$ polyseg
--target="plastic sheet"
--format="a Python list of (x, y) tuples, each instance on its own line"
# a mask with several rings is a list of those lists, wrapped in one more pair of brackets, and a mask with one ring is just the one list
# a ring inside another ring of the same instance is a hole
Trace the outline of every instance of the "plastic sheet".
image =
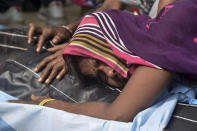
[(57, 99), (61, 99), (73, 102), (97, 101), (106, 101), (110, 102), (114, 100), (119, 93), (119, 91), (108, 87), (104, 87), (96, 82), (92, 81), (85, 83), (79, 80), (76, 73), (68, 74), (60, 81), (56, 80), (53, 81), (52, 84), (47, 85), (42, 83), (37, 82), (37, 81), (41, 73), (35, 73), (33, 70), (38, 63), (46, 56), (51, 55), (45, 49), (39, 54), (35, 52), (35, 45), (27, 45), (27, 38), (26, 34), (27, 32), (27, 28), (18, 29), (16, 28), (8, 29), (0, 31), (0, 58), (1, 62), (0, 67), (0, 90), (4, 91), (13, 96), (17, 97), (21, 99), (29, 99), (31, 94), (42, 95), (46, 95)]

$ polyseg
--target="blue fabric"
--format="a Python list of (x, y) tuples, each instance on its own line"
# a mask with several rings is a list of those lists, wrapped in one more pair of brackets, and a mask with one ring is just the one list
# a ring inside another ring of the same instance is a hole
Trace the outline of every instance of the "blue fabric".
[(155, 104), (149, 108), (137, 114), (137, 115), (134, 119), (131, 131), (162, 131), (167, 125), (171, 117), (177, 102), (189, 102), (191, 99), (195, 101), (195, 95), (197, 92), (195, 88), (190, 88), (184, 85), (178, 84), (179, 83), (175, 83), (171, 85), (174, 87), (172, 91), (168, 92), (167, 93), (166, 89), (162, 95), (162, 98)]
[(5, 93), (1, 91), (0, 92), (0, 102), (2, 102), (8, 100), (17, 100), (18, 98), (12, 96), (7, 94), (8, 93)]
[(0, 29), (4, 29), (8, 27), (4, 25), (2, 25), (0, 24)]
[[(169, 92), (165, 89), (163, 93), (153, 106), (137, 114), (137, 115), (134, 119), (133, 123), (128, 123), (99, 119), (82, 115), (74, 114), (42, 106), (30, 105), (11, 103), (6, 103), (4, 102), (0, 103), (0, 118), (7, 123), (14, 129), (19, 130), (31, 131), (36, 130), (59, 131), (66, 131), (64, 130), (73, 131), (78, 131), (80, 128), (80, 131), (118, 131), (122, 130), (127, 131), (162, 131), (162, 129), (166, 127), (170, 119), (177, 102), (177, 101), (181, 102), (196, 101), (195, 96), (196, 92), (196, 88), (187, 88), (189, 87), (176, 83), (170, 85), (174, 88)], [(17, 99), (10, 96), (0, 91), (0, 99), (5, 100), (12, 98)], [(5, 98), (2, 97), (5, 96)]]
[(118, 122), (99, 119), (82, 115), (79, 115), (66, 112), (54, 109), (41, 106), (30, 105), (11, 103), (5, 103), (5, 102), (0, 104), (0, 117), (15, 129), (19, 131), (72, 131), (120, 131), (120, 129), (126, 131), (131, 129), (131, 123)]
[(16, 131), (16, 130), (12, 128), (9, 124), (4, 121), (5, 120), (0, 119), (0, 131)]

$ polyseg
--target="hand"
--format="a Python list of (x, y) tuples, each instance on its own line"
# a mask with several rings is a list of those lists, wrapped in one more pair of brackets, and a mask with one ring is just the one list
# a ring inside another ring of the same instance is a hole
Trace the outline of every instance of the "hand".
[(40, 71), (45, 67), (45, 68), (39, 80), (37, 81), (41, 82), (45, 81), (46, 84), (49, 84), (55, 77), (59, 80), (60, 79), (66, 74), (67, 70), (67, 65), (64, 60), (62, 55), (64, 51), (64, 48), (68, 45), (66, 44), (61, 44), (63, 45), (58, 45), (52, 48), (48, 49), (49, 52), (55, 52), (55, 53), (43, 59), (40, 64), (38, 64), (36, 68), (34, 70), (35, 72), (39, 72)]
[(57, 44), (64, 41), (69, 39), (71, 36), (71, 35), (70, 31), (63, 27), (42, 27), (35, 25), (31, 23), (29, 24), (28, 39), (28, 43), (31, 44), (33, 43), (33, 37), (36, 35), (41, 34), (38, 41), (37, 46), (37, 47), (36, 51), (39, 52), (41, 51), (41, 49), (46, 42), (47, 40), (52, 39), (52, 42), (55, 44)]
[[(29, 104), (38, 105), (45, 99), (49, 98), (50, 97), (42, 96), (37, 96), (33, 95), (32, 94), (31, 99), (30, 101), (24, 100), (12, 100), (6, 101), (10, 103), (14, 103)], [(44, 104), (44, 106), (51, 107), (57, 109), (61, 109), (61, 105), (65, 104), (67, 102), (64, 102), (60, 100), (53, 100), (55, 101), (50, 101)]]
[(39, 96), (31, 95), (31, 101), (23, 100), (9, 100), (6, 102), (15, 103), (28, 104), (30, 104), (39, 105), (41, 101), (44, 101), (42, 100), (49, 98), (45, 96)]

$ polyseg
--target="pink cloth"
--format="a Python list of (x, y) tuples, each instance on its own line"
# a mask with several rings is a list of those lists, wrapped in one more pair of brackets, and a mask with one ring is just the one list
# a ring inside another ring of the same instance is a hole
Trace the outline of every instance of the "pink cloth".
[[(78, 44), (74, 44), (76, 43), (72, 42), (72, 39), (70, 45), (67, 46), (64, 52), (64, 57), (67, 55), (76, 55), (85, 57), (89, 57), (100, 60), (101, 61), (105, 63), (114, 69), (118, 72), (124, 77), (128, 77), (128, 74), (132, 74), (137, 66), (138, 65), (145, 65), (150, 67), (154, 67), (157, 68), (154, 65), (146, 61), (138, 56), (129, 54), (125, 54), (125, 53), (120, 51), (116, 48), (110, 43), (112, 42), (107, 39), (105, 39), (105, 35), (103, 34), (105, 41), (106, 45), (107, 43), (109, 48), (114, 54), (115, 55), (119, 57), (117, 58), (121, 58), (123, 59), (128, 63), (124, 63), (125, 65), (129, 64), (130, 66), (132, 63), (132, 66), (131, 66), (125, 70), (122, 68), (116, 63), (105, 57), (104, 57), (97, 52), (93, 51), (87, 47), (81, 46)], [(88, 15), (82, 20), (77, 30), (73, 36), (74, 39), (78, 33), (79, 34), (82, 31), (79, 29), (86, 29), (87, 32), (88, 30), (87, 26), (95, 25), (94, 26), (98, 27), (96, 28), (100, 28), (96, 18), (90, 15)], [(98, 39), (102, 39), (100, 38), (98, 37)], [(79, 39), (79, 43), (81, 42)]]

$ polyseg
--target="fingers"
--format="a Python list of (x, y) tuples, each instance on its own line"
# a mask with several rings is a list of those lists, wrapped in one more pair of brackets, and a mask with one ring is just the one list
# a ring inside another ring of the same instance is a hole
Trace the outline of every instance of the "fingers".
[(31, 44), (33, 43), (33, 36), (35, 36), (35, 34), (40, 33), (41, 35), (39, 38), (37, 45), (37, 47), (36, 51), (39, 52), (41, 51), (41, 49), (46, 41), (50, 39), (52, 35), (53, 36), (55, 34), (53, 30), (51, 29), (53, 28), (47, 27), (42, 27), (34, 25), (35, 24), (30, 23), (29, 26), (28, 39), (28, 43)]
[(45, 80), (49, 75), (53, 68), (53, 64), (49, 63), (46, 67), (42, 74), (38, 80), (40, 82), (46, 81)]
[(53, 43), (56, 44), (61, 42), (65, 40), (67, 39), (65, 38), (67, 38), (65, 34), (61, 33), (57, 33), (52, 40)]
[(33, 36), (37, 33), (41, 33), (42, 29), (42, 28), (31, 23), (29, 25), (28, 38), (28, 44), (32, 44), (33, 42)]
[(8, 100), (5, 102), (12, 103), (20, 103), (21, 100)]
[(65, 69), (64, 67), (58, 75), (57, 75), (56, 79), (60, 80), (66, 73), (67, 71), (66, 67)]
[(49, 52), (55, 52), (61, 49), (62, 49), (61, 45), (57, 45), (53, 47), (48, 49)]
[(65, 44), (57, 45), (55, 47), (51, 48), (48, 49), (49, 52), (55, 52), (60, 50), (64, 50), (64, 48), (69, 44), (67, 43), (63, 43)]
[(33, 93), (31, 96), (31, 100), (34, 100), (35, 101), (42, 98), (42, 96), (35, 96)]
[(39, 52), (41, 51), (41, 49), (46, 42), (48, 40), (52, 38), (53, 38), (52, 41), (55, 44), (59, 43), (70, 38), (70, 33), (69, 35), (68, 31), (61, 27), (43, 27), (37, 26), (33, 24), (29, 24), (28, 41), (29, 44), (33, 43), (33, 38), (37, 33), (41, 34), (38, 41), (37, 46), (37, 47), (36, 51)]
[(48, 78), (46, 79), (45, 83), (48, 84), (56, 77), (54, 76), (57, 76), (59, 69), (56, 67), (54, 67), (51, 72)]
[(55, 60), (51, 62), (47, 65), (40, 78), (38, 81), (41, 82), (45, 81), (46, 84), (52, 83), (51, 82), (55, 79), (53, 78), (60, 79), (65, 75), (67, 70), (66, 69), (64, 61), (61, 61), (61, 62), (55, 59)]
[(39, 72), (42, 68), (43, 70), (43, 66), (44, 67), (50, 62), (58, 56), (56, 54), (52, 54), (54, 55), (51, 55), (43, 59), (40, 63), (41, 64), (38, 64), (34, 70), (35, 72)]
[(31, 100), (36, 101), (40, 101), (41, 103), (42, 100), (48, 98), (45, 96), (35, 96), (33, 93), (31, 96)]
[(39, 38), (39, 41), (38, 42), (36, 51), (39, 52), (41, 51), (41, 49), (46, 41), (50, 39), (51, 35), (50, 37), (51, 34), (46, 30), (44, 30), (42, 34)]
[(48, 77), (45, 82), (47, 84), (51, 83), (54, 79), (56, 77), (57, 79), (57, 76), (60, 80), (62, 77), (66, 72), (65, 67), (64, 69), (64, 65), (60, 64), (58, 62), (55, 64), (54, 65), (51, 70), (50, 75), (49, 73)]
[(41, 82), (45, 81), (46, 84), (48, 84), (56, 77), (57, 79), (61, 79), (65, 74), (67, 70), (66, 65), (62, 56), (62, 48), (61, 50), (56, 52), (56, 53), (52, 55), (47, 57), (38, 65), (37, 66), (34, 70), (35, 72), (39, 72), (41, 69), (45, 67), (44, 71), (43, 72), (38, 81)]
[(49, 97), (43, 96), (38, 96), (32, 95), (31, 98), (32, 101), (20, 100), (9, 100), (6, 102), (11, 103), (15, 103), (28, 104), (33, 104), (37, 105), (43, 100)]

